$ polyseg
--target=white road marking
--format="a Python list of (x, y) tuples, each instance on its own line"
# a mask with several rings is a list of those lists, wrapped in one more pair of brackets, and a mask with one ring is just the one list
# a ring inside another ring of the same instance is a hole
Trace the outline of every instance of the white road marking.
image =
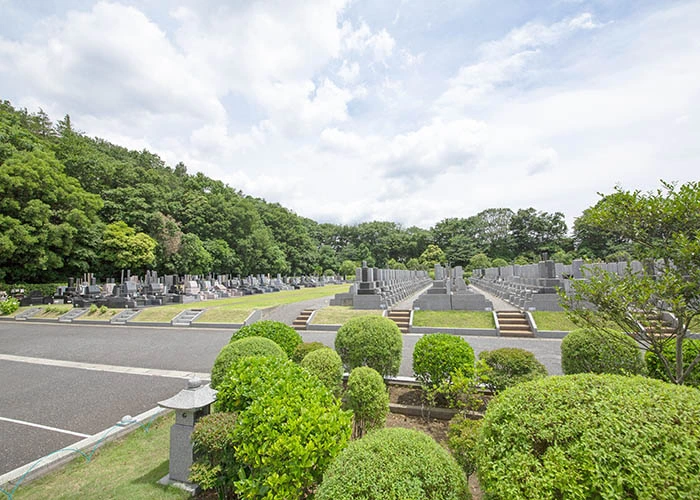
[(57, 432), (72, 435), (77, 437), (86, 438), (90, 437), (90, 435), (80, 433), (63, 429), (43, 425), (25, 421), (8, 418), (4, 417), (0, 417), (0, 421), (3, 421), (23, 425), (37, 428)]
[(96, 371), (138, 375), (171, 378), (189, 379), (193, 377), (197, 377), (203, 380), (209, 380), (211, 374), (171, 370), (165, 370), (157, 369), (120, 366), (59, 360), (0, 354), (0, 360), (59, 367), (80, 369)]

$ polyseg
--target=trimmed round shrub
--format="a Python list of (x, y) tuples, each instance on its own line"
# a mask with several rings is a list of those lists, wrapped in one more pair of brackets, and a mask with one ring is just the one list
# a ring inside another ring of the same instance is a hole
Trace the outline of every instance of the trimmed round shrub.
[(196, 458), (190, 470), (190, 480), (205, 490), (216, 490), (220, 498), (226, 498), (231, 496), (233, 491), (232, 487), (233, 481), (236, 477), (237, 468), (232, 461), (234, 448), (234, 443), (231, 438), (231, 433), (236, 421), (236, 415), (228, 412), (219, 412), (202, 417), (195, 425), (191, 437), (193, 452)]
[(415, 345), (413, 353), (413, 371), (418, 381), (425, 386), (431, 387), (450, 381), (452, 374), (459, 370), (466, 378), (471, 378), (475, 370), (475, 358), (473, 349), (462, 337), (442, 333), (424, 335)]
[[(645, 355), (646, 364), (649, 376), (660, 380), (671, 381), (662, 362), (654, 352), (647, 351)], [(692, 362), (700, 353), (700, 340), (684, 339), (682, 345), (683, 368), (686, 370)], [(675, 339), (666, 343), (663, 350), (664, 356), (675, 370), (676, 356), (676, 345)], [(684, 385), (688, 385), (696, 387), (700, 387), (700, 363), (698, 363), (685, 378)]]
[(551, 499), (630, 498), (663, 499), (696, 498), (700, 488), (700, 392), (693, 388), (678, 386), (639, 376), (631, 377), (616, 375), (579, 374), (568, 376), (548, 377), (514, 386), (492, 400), (484, 417), (477, 446), (478, 475), (482, 488), (495, 499)]
[(281, 322), (265, 320), (256, 322), (242, 327), (232, 335), (231, 341), (238, 340), (247, 337), (255, 336), (267, 338), (277, 343), (285, 352), (288, 358), (292, 358), (296, 348), (302, 341), (300, 334), (290, 326)]
[(339, 396), (341, 392), (342, 386), (343, 368), (342, 361), (337, 353), (332, 348), (326, 348), (315, 350), (307, 354), (301, 362), (301, 366), (320, 380), (326, 388), (328, 388), (335, 396)]
[(384, 426), (389, 409), (389, 398), (387, 388), (381, 375), (374, 369), (367, 367), (358, 367), (353, 369), (348, 378), (347, 389), (345, 396), (348, 407), (352, 410), (354, 418), (353, 437), (357, 438), (362, 437), (367, 432)]
[(562, 369), (565, 374), (588, 373), (633, 374), (645, 374), (645, 366), (641, 351), (632, 337), (623, 333), (612, 331), (603, 333), (596, 330), (583, 328), (571, 332), (564, 337), (561, 344), (561, 357)]
[(304, 357), (309, 353), (316, 350), (328, 347), (321, 342), (315, 341), (313, 342), (304, 342), (296, 346), (294, 353), (291, 359), (296, 363), (300, 364)]
[(388, 428), (372, 432), (363, 438), (352, 442), (329, 467), (315, 496), (316, 500), (458, 500), (471, 499), (465, 475), (451, 455), (428, 435), (418, 431), (400, 428)]
[(246, 357), (233, 364), (219, 388), (218, 399), (222, 410), (237, 412), (237, 421), (231, 435), (238, 478), (233, 482), (233, 489), (240, 498), (258, 498), (291, 500), (309, 497), (317, 486), (330, 463), (347, 445), (351, 432), (351, 413), (341, 410), (340, 403), (317, 379), (294, 362), (277, 358)]
[(235, 362), (241, 358), (249, 356), (258, 356), (275, 357), (287, 359), (287, 356), (281, 347), (276, 343), (269, 339), (261, 337), (247, 337), (229, 343), (221, 349), (214, 363), (211, 374), (211, 387), (215, 389), (219, 386), (230, 366)]
[(534, 354), (526, 350), (518, 348), (501, 348), (493, 350), (480, 352), (479, 358), (488, 366), (487, 380), (486, 384), (494, 391), (498, 392), (519, 383), (543, 377), (548, 375), (546, 367), (535, 358)]
[(348, 320), (337, 332), (335, 343), (335, 349), (340, 356), (347, 371), (362, 366), (367, 366), (376, 370), (384, 377), (397, 375), (400, 367), (402, 354), (402, 335), (396, 323), (386, 317), (372, 316), (364, 316)]
[(452, 419), (448, 428), (448, 446), (452, 454), (467, 476), (469, 476), (476, 471), (476, 451), (478, 434), (481, 424), (481, 420), (475, 420), (466, 418), (461, 414), (457, 414)]

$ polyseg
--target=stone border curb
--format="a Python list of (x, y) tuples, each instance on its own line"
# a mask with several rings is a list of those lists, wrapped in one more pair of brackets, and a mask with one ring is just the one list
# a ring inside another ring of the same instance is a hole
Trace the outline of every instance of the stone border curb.
[(90, 450), (101, 442), (105, 443), (126, 435), (140, 427), (143, 422), (164, 415), (172, 410), (156, 407), (132, 418), (129, 424), (117, 427), (113, 426), (69, 446), (70, 450), (60, 450), (51, 454), (19, 467), (0, 476), (0, 487), (7, 490), (9, 486), (16, 487), (16, 481), (20, 480), (19, 486), (34, 479), (38, 478), (56, 469), (78, 457), (76, 449), (82, 451)]

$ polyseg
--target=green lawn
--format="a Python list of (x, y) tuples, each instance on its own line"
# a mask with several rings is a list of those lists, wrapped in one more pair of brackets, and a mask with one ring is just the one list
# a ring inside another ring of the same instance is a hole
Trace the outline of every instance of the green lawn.
[[(349, 290), (347, 285), (328, 285), (324, 287), (310, 288), (303, 288), (299, 290), (294, 290), (221, 299), (145, 308), (134, 320), (140, 322), (169, 322), (180, 312), (186, 309), (221, 309), (222, 312), (209, 316), (219, 318), (215, 320), (201, 319), (207, 322), (241, 323), (235, 318), (239, 318), (243, 309), (251, 312), (255, 309), (262, 309), (273, 306), (298, 302), (332, 295)], [(228, 310), (232, 316), (226, 315)]]
[(41, 307), (42, 311), (31, 317), (35, 318), (44, 318), (48, 319), (57, 318), (65, 314), (73, 309), (72, 304), (58, 304), (60, 305), (55, 305), (35, 306), (37, 307)]
[(565, 312), (533, 311), (532, 315), (538, 330), (549, 331), (571, 331), (576, 329), (579, 327), (569, 320)]
[(39, 479), (18, 487), (13, 496), (14, 499), (56, 500), (95, 499), (183, 500), (189, 498), (187, 493), (176, 488), (158, 485), (157, 481), (168, 473), (169, 437), (170, 426), (174, 423), (174, 417), (172, 413), (153, 422), (147, 433), (141, 427), (124, 438), (104, 445), (94, 454), (89, 462), (76, 453), (76, 459), (66, 466)]
[(419, 310), (414, 312), (413, 326), (446, 327), (444, 328), (467, 328), (490, 329), (495, 329), (495, 325), (492, 312), (473, 311), (431, 311)]
[(312, 324), (318, 324), (341, 325), (350, 319), (361, 316), (366, 316), (370, 315), (375, 316), (381, 316), (384, 312), (381, 310), (360, 310), (347, 306), (328, 306), (319, 310), (318, 310), (312, 319)]
[(204, 323), (217, 323), (242, 324), (253, 311), (252, 309), (241, 309), (228, 306), (222, 306), (205, 310), (194, 322), (195, 323), (201, 322)]
[(109, 322), (112, 317), (116, 315), (122, 311), (122, 309), (117, 309), (109, 308), (105, 312), (101, 312), (99, 309), (93, 312), (89, 311), (76, 319), (76, 321), (85, 320), (93, 320)]

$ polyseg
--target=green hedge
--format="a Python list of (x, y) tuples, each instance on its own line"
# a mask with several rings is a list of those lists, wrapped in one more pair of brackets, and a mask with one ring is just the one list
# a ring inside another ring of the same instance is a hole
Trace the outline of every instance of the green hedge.
[[(650, 351), (646, 351), (645, 358), (649, 376), (658, 379), (666, 381), (671, 381), (662, 362), (657, 355)], [(700, 340), (684, 339), (682, 345), (683, 368), (686, 370), (692, 362), (700, 353)], [(690, 371), (683, 384), (696, 387), (700, 387), (700, 362)], [(675, 369), (676, 355), (676, 346), (675, 339), (664, 344), (664, 356)]]
[(400, 367), (402, 354), (402, 335), (396, 323), (386, 317), (372, 316), (364, 316), (348, 320), (336, 333), (335, 348), (342, 360), (347, 371), (362, 366), (367, 366), (376, 370), (384, 377), (397, 375)]
[(229, 343), (221, 349), (214, 363), (211, 374), (211, 387), (216, 389), (225, 377), (227, 372), (232, 364), (243, 357), (252, 356), (278, 357), (287, 360), (287, 356), (282, 348), (276, 343), (269, 339), (261, 337), (247, 337)]
[(646, 369), (642, 353), (634, 339), (623, 333), (614, 331), (602, 332), (592, 329), (582, 328), (571, 332), (564, 337), (561, 344), (561, 357), (562, 369), (565, 374), (588, 373), (636, 374), (644, 374)]
[(235, 444), (231, 437), (236, 421), (236, 415), (228, 412), (218, 412), (203, 417), (197, 422), (191, 435), (194, 456), (198, 457), (191, 467), (190, 480), (205, 490), (216, 490), (220, 498), (230, 498), (233, 493), (233, 482), (236, 478), (237, 469), (235, 465), (234, 450)]
[(534, 354), (526, 350), (518, 348), (500, 348), (489, 351), (482, 351), (479, 356), (479, 359), (484, 362), (487, 368), (485, 375), (487, 379), (486, 383), (493, 391), (498, 392), (517, 384), (549, 375), (548, 374), (546, 367), (535, 358)]
[(459, 412), (450, 422), (448, 429), (448, 446), (452, 454), (467, 476), (469, 476), (476, 471), (476, 454), (478, 434), (481, 424), (481, 420), (475, 420), (466, 418)]
[(234, 492), (242, 498), (259, 498), (285, 500), (308, 498), (316, 488), (329, 464), (347, 445), (351, 432), (351, 414), (342, 410), (339, 401), (317, 379), (292, 361), (276, 358), (246, 357), (233, 364), (219, 388), (218, 400), (221, 410), (237, 413), (237, 421), (230, 437), (234, 443), (237, 480), (233, 484)]
[(265, 320), (256, 322), (241, 328), (232, 335), (231, 342), (247, 337), (255, 336), (267, 338), (277, 343), (285, 352), (288, 358), (292, 358), (296, 348), (302, 341), (300, 334), (290, 326), (281, 322)]
[(294, 353), (291, 359), (296, 363), (300, 364), (306, 355), (311, 352), (315, 350), (321, 349), (327, 347), (321, 342), (315, 341), (313, 342), (304, 342), (296, 346)]
[(477, 447), (478, 474), (482, 488), (494, 499), (512, 500), (525, 499), (548, 499), (633, 498), (662, 499), (697, 498), (700, 484), (700, 391), (638, 376), (580, 374), (545, 378), (520, 384), (505, 391), (491, 401), (482, 424)]
[(431, 387), (450, 381), (453, 374), (459, 370), (467, 378), (474, 376), (475, 366), (475, 358), (473, 348), (461, 337), (443, 333), (427, 334), (419, 339), (414, 348), (413, 355), (413, 370), (417, 379), (424, 386)]
[(463, 500), (471, 498), (465, 475), (450, 454), (429, 436), (421, 432), (402, 428), (388, 428), (372, 432), (363, 438), (352, 442), (329, 467), (315, 496), (316, 500)]
[(389, 409), (389, 400), (388, 391), (383, 379), (377, 371), (368, 367), (357, 367), (349, 374), (345, 397), (348, 407), (352, 410), (354, 419), (353, 432), (353, 438), (361, 438), (366, 432), (380, 428), (384, 426)]
[(342, 389), (343, 366), (342, 361), (337, 353), (332, 348), (323, 348), (308, 353), (301, 362), (301, 366), (321, 381), (325, 387), (331, 391), (335, 396), (340, 396)]

